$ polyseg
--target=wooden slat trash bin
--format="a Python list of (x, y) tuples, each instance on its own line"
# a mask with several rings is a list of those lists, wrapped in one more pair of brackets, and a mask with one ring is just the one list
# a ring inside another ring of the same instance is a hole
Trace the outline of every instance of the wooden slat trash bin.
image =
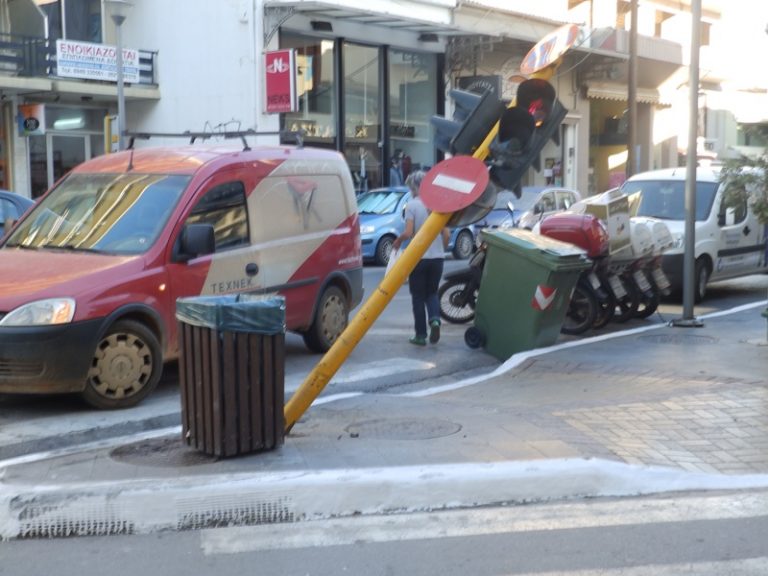
[(182, 440), (192, 447), (213, 456), (226, 457), (273, 449), (283, 444), (284, 427), (285, 303), (282, 296), (224, 295), (177, 299), (176, 315), (179, 325), (179, 374), (182, 409)]

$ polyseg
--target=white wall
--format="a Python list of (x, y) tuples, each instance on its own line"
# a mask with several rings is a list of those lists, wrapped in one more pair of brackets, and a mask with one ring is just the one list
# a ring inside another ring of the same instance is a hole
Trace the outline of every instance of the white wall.
[[(162, 94), (158, 102), (127, 102), (127, 130), (132, 131), (169, 132), (223, 130), (277, 130), (277, 117), (267, 119), (261, 116), (261, 74), (262, 8), (254, 6), (258, 0), (137, 0), (124, 25), (124, 46), (158, 51), (155, 63), (155, 78)], [(152, 139), (153, 146), (164, 142)]]

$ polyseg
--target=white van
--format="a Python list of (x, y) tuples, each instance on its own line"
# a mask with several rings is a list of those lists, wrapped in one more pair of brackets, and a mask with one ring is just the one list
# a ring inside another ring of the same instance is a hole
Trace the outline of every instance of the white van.
[[(705, 297), (707, 282), (749, 275), (768, 271), (768, 243), (765, 227), (759, 223), (746, 200), (736, 207), (726, 207), (722, 199), (723, 187), (719, 181), (719, 172), (718, 168), (698, 167), (697, 171), (695, 229), (696, 233), (695, 252), (694, 294), (697, 303)], [(685, 195), (686, 167), (640, 173), (632, 177), (623, 184), (621, 190), (629, 196), (640, 192), (636, 215), (661, 219), (666, 223), (673, 237), (673, 247), (665, 251), (663, 258), (663, 269), (670, 280), (674, 291), (680, 291), (682, 287), (685, 221)]]

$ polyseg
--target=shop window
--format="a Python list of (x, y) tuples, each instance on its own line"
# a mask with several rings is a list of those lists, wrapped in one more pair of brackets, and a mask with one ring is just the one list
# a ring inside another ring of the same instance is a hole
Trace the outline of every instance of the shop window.
[(404, 180), (412, 170), (431, 167), (435, 160), (435, 150), (432, 140), (431, 116), (437, 114), (437, 58), (435, 54), (414, 52), (391, 49), (389, 53), (389, 150)]
[[(283, 34), (280, 40), (281, 49), (296, 49), (298, 112), (281, 114), (281, 129), (289, 131), (303, 131), (306, 143), (313, 146), (328, 147), (334, 148), (336, 144), (336, 127), (337, 123), (336, 102), (336, 84), (334, 72), (335, 49), (333, 41)], [(291, 137), (283, 137), (283, 143), (293, 144), (295, 140)]]

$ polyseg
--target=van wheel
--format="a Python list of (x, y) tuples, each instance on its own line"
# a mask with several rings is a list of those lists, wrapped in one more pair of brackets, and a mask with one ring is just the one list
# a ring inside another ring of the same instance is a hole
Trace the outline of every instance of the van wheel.
[(384, 236), (379, 241), (376, 248), (375, 259), (377, 265), (382, 266), (386, 266), (388, 263), (390, 255), (392, 251), (394, 238), (391, 236)]
[(694, 276), (695, 280), (694, 289), (694, 302), (699, 303), (703, 300), (706, 294), (708, 281), (710, 276), (710, 268), (707, 261), (700, 257), (695, 264), (695, 272)]
[(474, 240), (472, 235), (468, 230), (464, 230), (459, 232), (456, 238), (453, 251), (454, 258), (459, 259), (467, 259), (472, 254), (474, 246)]
[(131, 320), (123, 320), (115, 323), (106, 333), (96, 347), (82, 397), (89, 404), (100, 409), (118, 409), (131, 407), (139, 403), (158, 385), (162, 372), (162, 362), (160, 345), (156, 336), (142, 324)]
[(349, 305), (343, 292), (338, 287), (329, 286), (323, 293), (319, 301), (314, 321), (308, 330), (302, 333), (305, 344), (312, 352), (323, 353), (328, 350), (347, 326), (349, 311)]

